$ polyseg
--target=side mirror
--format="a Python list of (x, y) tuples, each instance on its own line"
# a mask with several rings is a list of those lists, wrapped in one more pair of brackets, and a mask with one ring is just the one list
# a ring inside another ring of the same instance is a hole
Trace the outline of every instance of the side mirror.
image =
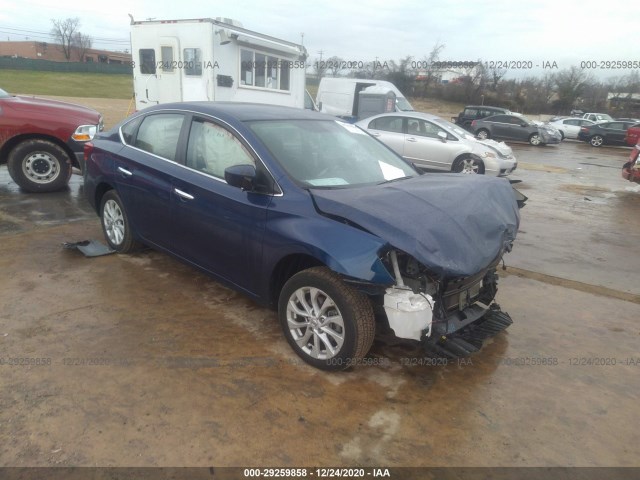
[(446, 142), (447, 138), (447, 134), (443, 131), (439, 131), (438, 130), (437, 135), (441, 140), (441, 141)]
[(256, 168), (252, 165), (245, 164), (243, 165), (236, 165), (225, 168), (224, 175), (225, 181), (230, 185), (241, 189), (244, 191), (252, 191), (254, 187), (254, 182), (256, 175)]

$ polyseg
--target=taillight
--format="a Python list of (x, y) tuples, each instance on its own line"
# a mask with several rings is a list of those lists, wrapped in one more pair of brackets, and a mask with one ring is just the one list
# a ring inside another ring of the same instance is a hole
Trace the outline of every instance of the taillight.
[(580, 128), (580, 130), (585, 133), (588, 132), (588, 127), (584, 126)]
[(478, 121), (474, 120), (471, 122), (471, 126), (474, 127), (476, 126), (477, 122)]
[(85, 164), (86, 164), (94, 150), (94, 145), (90, 142), (88, 142), (84, 144), (83, 151)]

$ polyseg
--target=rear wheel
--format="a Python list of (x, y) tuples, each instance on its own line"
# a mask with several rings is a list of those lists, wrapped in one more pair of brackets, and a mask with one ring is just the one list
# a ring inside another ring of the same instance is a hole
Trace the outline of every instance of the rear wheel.
[(279, 319), (287, 341), (293, 349), (304, 361), (317, 368), (329, 371), (342, 370), (354, 365), (367, 354), (373, 342), (375, 330), (375, 321), (372, 307), (369, 298), (348, 285), (336, 274), (325, 267), (315, 267), (302, 271), (291, 277), (284, 286), (280, 294), (278, 306)]
[(484, 174), (485, 169), (484, 164), (480, 158), (476, 157), (463, 157), (455, 160), (452, 166), (452, 172), (470, 174)]
[(47, 140), (37, 139), (32, 139), (21, 142), (10, 152), (7, 163), (9, 173), (13, 180), (23, 189), (29, 192), (50, 192), (62, 189), (67, 185), (72, 173), (72, 165), (71, 160), (65, 150), (56, 144)]
[(591, 137), (589, 141), (590, 144), (595, 147), (599, 147), (603, 145), (604, 141), (603, 137), (599, 135), (595, 135)]
[(106, 239), (110, 247), (120, 253), (129, 253), (139, 248), (140, 244), (134, 240), (133, 233), (125, 210), (122, 202), (119, 196), (115, 190), (109, 190), (102, 198), (100, 209), (100, 213), (102, 228)]
[(490, 138), (490, 132), (486, 129), (479, 129), (475, 134), (476, 138), (483, 140)]

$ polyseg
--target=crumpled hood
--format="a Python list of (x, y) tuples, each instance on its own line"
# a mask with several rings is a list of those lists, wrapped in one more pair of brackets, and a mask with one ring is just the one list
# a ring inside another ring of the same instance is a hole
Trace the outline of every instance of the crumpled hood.
[(421, 176), (375, 186), (343, 189), (310, 189), (319, 210), (323, 213), (344, 218), (362, 227), (397, 248), (411, 255), (436, 274), (448, 277), (468, 276), (479, 272), (492, 263), (496, 258), (515, 238), (519, 224), (519, 214), (512, 187), (506, 179), (476, 175), (444, 174), (426, 174)]

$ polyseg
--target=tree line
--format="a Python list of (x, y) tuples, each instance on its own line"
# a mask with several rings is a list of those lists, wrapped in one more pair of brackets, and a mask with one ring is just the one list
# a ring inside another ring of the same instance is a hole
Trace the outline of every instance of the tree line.
[(437, 43), (422, 60), (416, 61), (410, 56), (395, 60), (365, 62), (354, 69), (347, 70), (339, 67), (350, 64), (339, 57), (331, 57), (321, 62), (312, 63), (314, 73), (320, 78), (324, 76), (346, 76), (356, 78), (386, 80), (395, 84), (406, 97), (432, 98), (467, 104), (480, 104), (500, 106), (515, 111), (533, 114), (568, 114), (571, 109), (604, 112), (611, 110), (618, 116), (627, 116), (640, 113), (633, 106), (634, 102), (627, 101), (615, 102), (616, 108), (609, 108), (611, 99), (620, 100), (631, 99), (634, 94), (640, 94), (640, 73), (636, 70), (624, 75), (603, 80), (595, 78), (588, 70), (573, 67), (539, 76), (529, 76), (517, 79), (505, 78), (509, 70), (502, 68), (490, 68), (480, 59), (472, 66), (458, 69), (460, 76), (446, 83), (440, 81), (442, 70), (433, 68), (413, 68), (417, 65), (431, 65), (438, 63), (444, 44)]

